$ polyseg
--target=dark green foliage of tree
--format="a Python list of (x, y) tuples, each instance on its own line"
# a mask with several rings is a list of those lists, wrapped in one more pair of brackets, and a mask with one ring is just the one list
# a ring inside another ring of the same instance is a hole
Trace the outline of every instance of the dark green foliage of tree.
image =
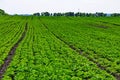
[(52, 15), (48, 12), (43, 12), (42, 11), (41, 16), (49, 16)]
[(40, 13), (35, 13), (32, 15), (36, 16), (40, 16)]
[(0, 15), (6, 15), (6, 14), (4, 10), (0, 9)]
[(67, 12), (63, 15), (68, 16), (74, 16), (74, 12)]
[(72, 12), (60, 13), (61, 12), (57, 13), (52, 13), (46, 12), (42, 12), (41, 15), (39, 14), (41, 13), (34, 13), (33, 15), (37, 16), (70, 16), (83, 17), (102, 17), (111, 16), (115, 17), (120, 16), (120, 13), (107, 14), (102, 12), (90, 13), (86, 13), (78, 12), (76, 13)]
[(64, 14), (62, 13), (53, 13), (53, 16), (64, 16)]
[(119, 16), (120, 18), (120, 13), (114, 13), (112, 14), (111, 15), (111, 16), (116, 17), (118, 17)]
[(100, 13), (98, 12), (97, 11), (95, 15), (98, 17), (105, 17), (107, 15), (105, 13), (101, 12)]
[(91, 17), (96, 15), (92, 13), (82, 13), (78, 12), (76, 13), (75, 14), (76, 18), (77, 16), (86, 17)]

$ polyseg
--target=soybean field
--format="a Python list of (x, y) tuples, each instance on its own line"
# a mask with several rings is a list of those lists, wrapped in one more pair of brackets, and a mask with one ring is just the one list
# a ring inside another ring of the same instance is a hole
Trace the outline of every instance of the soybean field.
[(49, 16), (51, 17), (43, 16), (0, 16), (0, 80), (120, 80), (120, 18), (118, 17), (64, 17), (66, 16), (59, 17), (55, 17)]

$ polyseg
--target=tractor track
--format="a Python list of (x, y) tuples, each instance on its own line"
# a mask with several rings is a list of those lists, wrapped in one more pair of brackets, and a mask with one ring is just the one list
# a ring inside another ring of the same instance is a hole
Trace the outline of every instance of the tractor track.
[(103, 21), (99, 21), (99, 22), (107, 24), (110, 24), (116, 26), (120, 26), (120, 24), (112, 23)]
[(87, 53), (87, 55), (82, 54), (84, 51), (80, 49), (78, 50), (75, 46), (70, 44), (64, 40), (62, 39), (54, 33), (49, 30), (47, 25), (41, 20), (40, 20), (44, 27), (50, 32), (58, 39), (67, 45), (73, 50), (80, 54), (81, 55), (85, 57), (90, 61), (97, 65), (98, 68), (105, 71), (109, 74), (113, 75), (117, 80), (120, 80), (120, 75), (116, 74), (118, 73), (113, 73), (106, 69), (107, 68), (103, 66), (89, 57)]
[(26, 23), (24, 31), (19, 39), (13, 46), (10, 50), (7, 57), (5, 59), (3, 64), (1, 65), (0, 70), (0, 80), (3, 80), (1, 79), (5, 76), (3, 76), (7, 68), (11, 62), (13, 58), (13, 57), (15, 54), (15, 52), (17, 48), (23, 39), (25, 38), (28, 27), (28, 23)]

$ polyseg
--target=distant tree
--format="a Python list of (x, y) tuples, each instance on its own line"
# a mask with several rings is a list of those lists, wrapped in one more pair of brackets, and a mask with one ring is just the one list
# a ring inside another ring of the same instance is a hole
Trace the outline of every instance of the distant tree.
[(68, 16), (74, 16), (74, 12), (67, 12), (63, 15)]
[(96, 16), (92, 13), (86, 13), (85, 16), (88, 17), (93, 17)]
[(75, 12), (75, 16), (80, 16), (82, 17), (86, 16), (86, 13), (77, 12), (76, 14)]
[(83, 13), (79, 12), (75, 13), (75, 16), (83, 16)]
[(81, 16), (84, 17), (86, 16), (86, 13), (81, 13)]
[(89, 13), (90, 18), (91, 17), (94, 17), (95, 16), (94, 13)]
[(79, 16), (79, 12), (78, 12), (73, 15), (78, 16)]
[(18, 16), (18, 14), (14, 14), (14, 16)]
[(52, 12), (51, 14), (50, 12), (50, 16), (53, 16)]
[(4, 10), (0, 9), (0, 15), (7, 15)]
[(98, 17), (104, 17), (108, 15), (102, 12), (96, 12), (95, 16), (96, 15)]
[(64, 14), (62, 13), (54, 13), (53, 16), (64, 16)]
[(120, 15), (120, 13), (114, 13), (110, 15), (113, 17), (119, 17)]
[(52, 15), (48, 12), (43, 12), (42, 11), (41, 16), (49, 16)]
[(36, 16), (40, 16), (40, 13), (35, 13), (32, 15)]
[[(90, 13), (86, 13), (78, 12), (76, 13), (72, 12), (60, 13), (61, 12), (57, 13), (51, 13), (47, 12), (43, 12), (42, 11), (41, 16), (74, 16), (78, 17), (76, 16), (85, 17), (104, 17), (108, 15), (102, 12)], [(119, 13), (116, 13), (112, 14), (112, 16), (120, 16), (120, 14)], [(40, 13), (35, 13), (32, 15), (39, 16), (40, 16)]]

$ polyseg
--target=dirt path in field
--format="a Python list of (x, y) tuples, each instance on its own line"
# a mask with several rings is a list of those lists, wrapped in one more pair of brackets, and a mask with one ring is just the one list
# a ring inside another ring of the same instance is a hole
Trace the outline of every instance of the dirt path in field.
[(73, 45), (71, 45), (67, 42), (58, 36), (54, 33), (49, 30), (47, 25), (45, 24), (44, 23), (44, 22), (40, 20), (42, 24), (43, 24), (46, 29), (48, 29), (48, 31), (52, 33), (56, 38), (63, 42), (67, 45), (73, 50), (80, 54), (81, 55), (85, 57), (90, 61), (96, 64), (98, 67), (99, 68), (102, 70), (104, 70), (109, 74), (113, 75), (117, 80), (120, 80), (120, 75), (116, 74), (117, 73), (112, 73), (106, 69), (107, 68), (101, 65), (97, 62), (90, 58), (88, 54), (84, 55), (86, 54), (82, 54), (84, 51), (80, 49), (79, 50)]
[(19, 40), (18, 40), (16, 44), (15, 43), (9, 52), (8, 55), (4, 61), (4, 65), (3, 63), (2, 66), (0, 68), (0, 80), (3, 78), (3, 75), (5, 72), (10, 63), (11, 62), (16, 50), (19, 44), (24, 38), (26, 35), (28, 24), (26, 23), (24, 31), (21, 36)]
[(120, 26), (120, 24), (110, 23), (111, 22), (100, 21), (102, 23), (109, 24), (117, 26)]

